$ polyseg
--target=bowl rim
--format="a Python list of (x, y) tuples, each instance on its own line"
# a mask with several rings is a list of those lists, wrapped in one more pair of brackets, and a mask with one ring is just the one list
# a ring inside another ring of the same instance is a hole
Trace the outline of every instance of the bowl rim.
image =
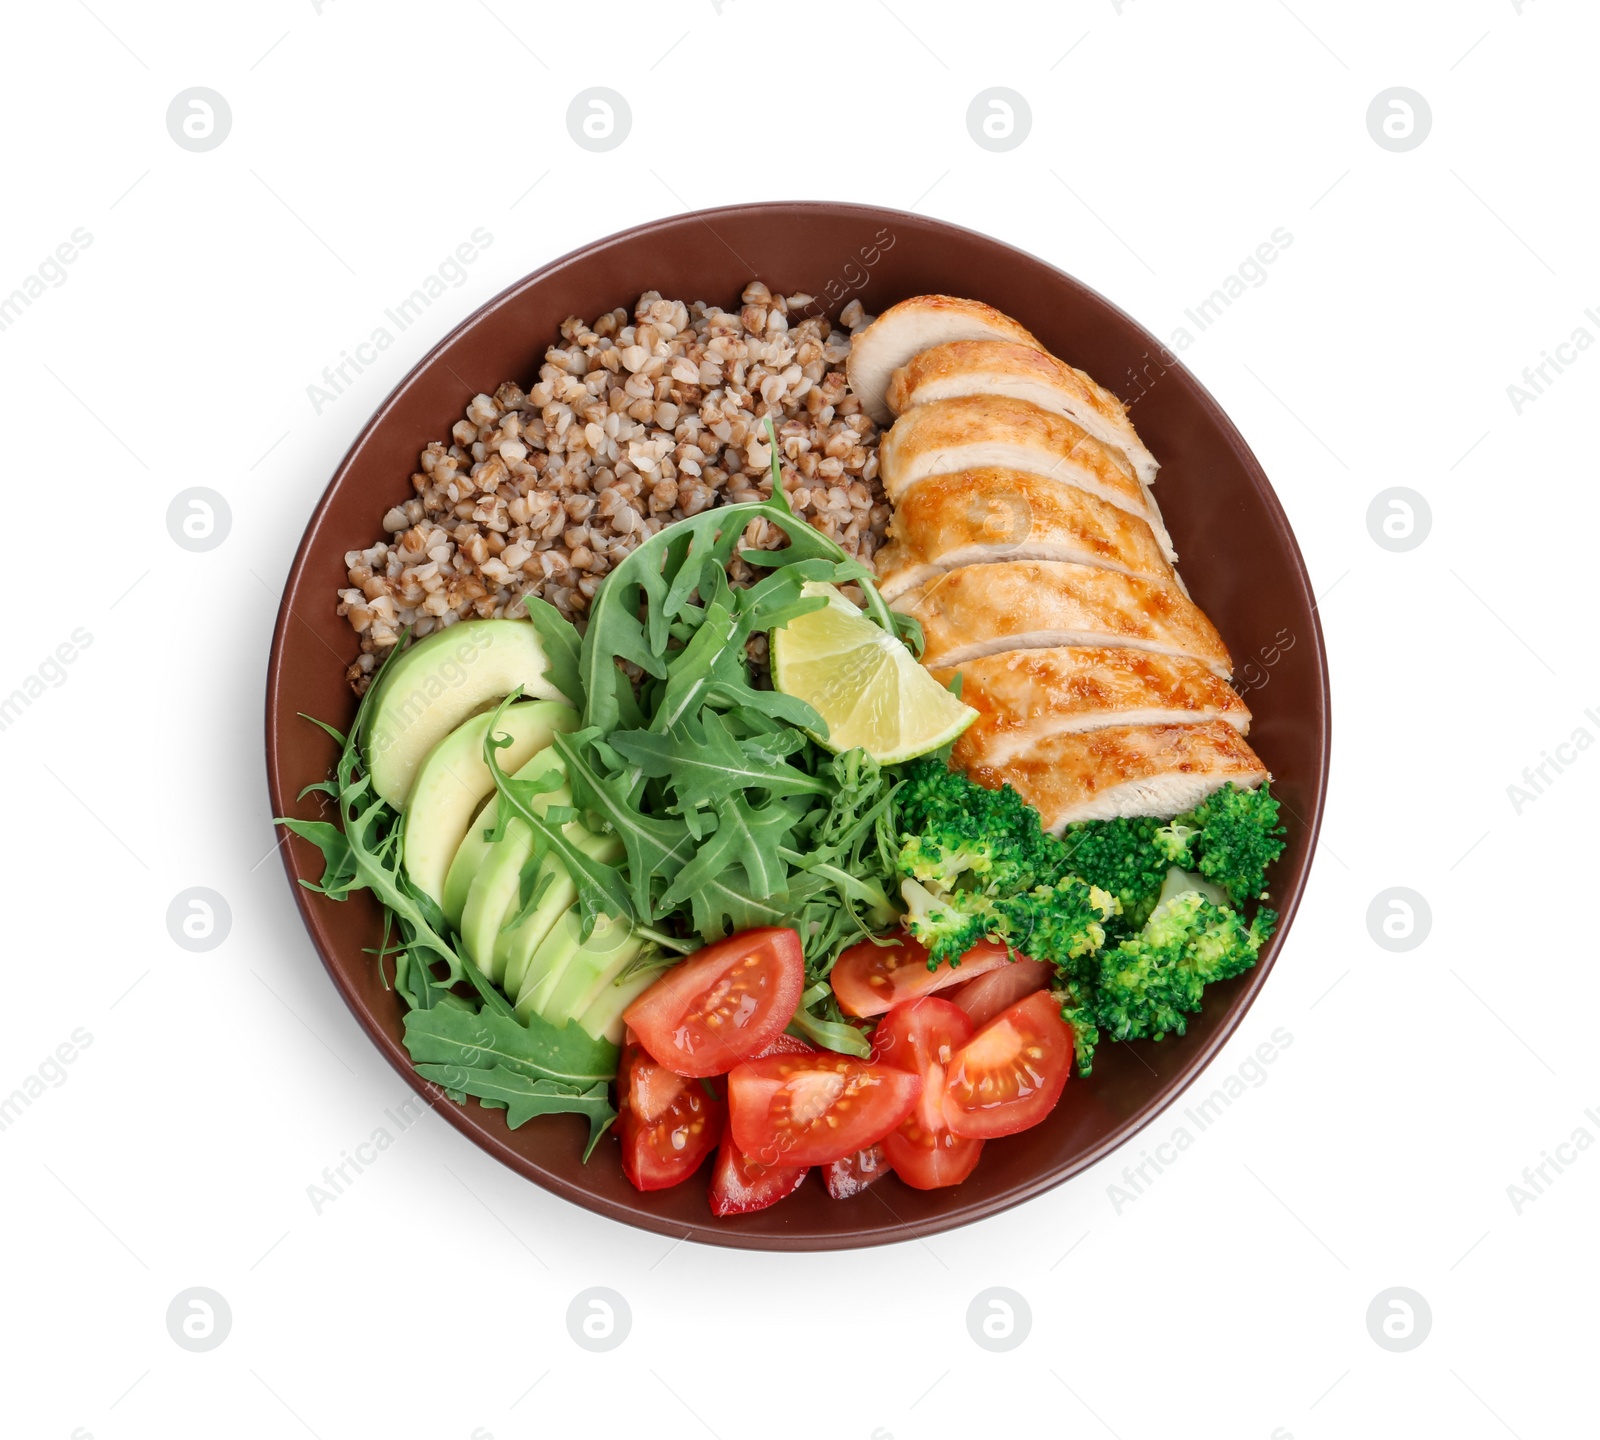
[(1301, 818), (1307, 830), (1306, 860), (1282, 892), (1276, 929), (1217, 1028), (1177, 1073), (1161, 1082), (1148, 1099), (1101, 1140), (1066, 1163), (994, 1195), (921, 1219), (834, 1233), (754, 1233), (710, 1218), (696, 1223), (640, 1212), (542, 1169), (481, 1119), (479, 1107), (458, 1105), (418, 1074), (403, 1046), (387, 1034), (334, 962), (309, 890), (301, 885), (289, 844), (279, 844), (280, 857), (305, 930), (336, 990), (379, 1052), (425, 1102), (478, 1147), (532, 1183), (590, 1213), (664, 1236), (736, 1249), (804, 1252), (863, 1248), (920, 1239), (997, 1215), (1063, 1184), (1126, 1145), (1178, 1101), (1204, 1073), (1255, 1003), (1292, 927), (1315, 862), (1328, 789), (1332, 735), (1329, 669), (1317, 601), (1300, 547), (1270, 480), (1241, 433), (1209, 391), (1168, 347), (1113, 301), (1037, 254), (968, 227), (888, 207), (822, 200), (745, 202), (669, 215), (586, 242), (517, 279), (463, 318), (422, 355), (373, 412), (335, 467), (305, 527), (288, 569), (273, 629), (264, 700), (268, 792), (273, 814), (289, 814), (295, 786), (281, 768), (280, 696), (295, 600), (338, 489), (363, 451), (446, 349), (490, 315), (567, 267), (588, 260), (612, 247), (695, 221), (716, 234), (714, 221), (782, 213), (803, 222), (808, 213), (848, 216), (974, 239), (1046, 270), (1096, 300), (1163, 359), (1164, 370), (1191, 392), (1239, 462), (1291, 564), (1294, 584), (1311, 622), (1316, 680), (1316, 769), (1310, 813)]

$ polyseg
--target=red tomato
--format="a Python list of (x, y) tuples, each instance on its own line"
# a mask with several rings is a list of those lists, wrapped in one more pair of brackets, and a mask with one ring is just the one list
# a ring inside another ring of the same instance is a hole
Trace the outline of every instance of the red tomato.
[(944, 1115), (946, 1075), (955, 1057), (975, 1032), (970, 1016), (951, 1002), (930, 995), (896, 1006), (883, 1018), (873, 1036), (873, 1059), (922, 1075), (923, 1087), (917, 1105), (897, 1129), (884, 1137), (883, 1150), (896, 1174), (912, 1188), (929, 1189), (958, 1184), (974, 1170), (983, 1146), (982, 1139), (960, 1138), (951, 1132)]
[(714, 1216), (720, 1217), (753, 1212), (766, 1208), (792, 1193), (802, 1184), (808, 1171), (806, 1166), (765, 1166), (750, 1160), (737, 1147), (730, 1134), (724, 1132), (709, 1188), (710, 1207)]
[(965, 1138), (984, 1139), (1012, 1134), (1036, 1124), (1052, 1111), (1067, 1081), (1073, 1058), (1073, 1033), (1049, 992), (1035, 992), (992, 1019), (956, 1053), (947, 1072), (944, 1099), (945, 1120), (952, 1132)]
[(735, 1143), (748, 1157), (770, 1165), (823, 1165), (866, 1148), (900, 1124), (915, 1104), (921, 1088), (920, 1076), (885, 1065), (874, 1064), (832, 1052), (772, 1056), (739, 1064), (728, 1076), (730, 1128)]
[(783, 1031), (772, 1042), (751, 1059), (763, 1059), (774, 1055), (815, 1053), (816, 1047), (806, 1040)]
[(985, 940), (967, 952), (957, 966), (945, 965), (931, 971), (927, 968), (928, 952), (918, 941), (902, 934), (892, 946), (863, 941), (842, 952), (828, 977), (843, 1012), (863, 1018), (885, 1013), (897, 1003), (959, 984), (1007, 962), (1009, 957), (1005, 946)]
[(623, 1018), (655, 1061), (680, 1075), (694, 1077), (720, 1075), (767, 1047), (792, 1020), (804, 986), (803, 951), (798, 933), (788, 928), (769, 927), (749, 930), (708, 946), (673, 968), (632, 1003)]
[(1029, 994), (1047, 987), (1053, 975), (1053, 968), (1045, 962), (1020, 957), (1006, 965), (995, 968), (972, 980), (950, 995), (950, 999), (970, 1016), (975, 1027), (981, 1027), (1001, 1012)]
[(823, 1170), (826, 1186), (831, 1197), (835, 1199), (848, 1198), (861, 1192), (889, 1172), (889, 1165), (880, 1142), (830, 1163)]
[(675, 1186), (693, 1173), (716, 1145), (724, 1129), (725, 1107), (699, 1084), (672, 1073), (653, 1061), (630, 1034), (625, 1041), (617, 1078), (617, 1132), (621, 1142), (623, 1173), (642, 1192)]

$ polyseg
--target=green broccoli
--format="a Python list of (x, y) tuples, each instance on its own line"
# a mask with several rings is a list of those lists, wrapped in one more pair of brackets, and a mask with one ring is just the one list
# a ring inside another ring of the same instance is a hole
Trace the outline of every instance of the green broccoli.
[(1192, 811), (1169, 822), (1143, 817), (1074, 823), (1060, 839), (1043, 832), (1039, 814), (1009, 786), (990, 791), (932, 757), (907, 765), (895, 797), (893, 823), (907, 930), (928, 948), (930, 968), (954, 962), (985, 937), (1056, 966), (1054, 994), (1074, 1032), (1078, 1072), (1088, 1075), (1099, 1039), (1159, 1038), (1185, 1030), (1186, 1016), (1199, 1010), (1205, 985), (1234, 976), (1253, 965), (1276, 920), (1263, 908), (1248, 924), (1238, 909), (1263, 894), (1264, 872), (1283, 850), (1277, 804), (1268, 791), (1224, 787)]
[(913, 877), (902, 880), (902, 897), (907, 907), (903, 922), (910, 934), (928, 949), (930, 970), (946, 963), (956, 964), (967, 951), (988, 937), (997, 922), (991, 912), (991, 901), (981, 891), (963, 890), (944, 892), (931, 891)]
[(1086, 986), (1070, 981), (1053, 988), (1052, 998), (1060, 1002), (1062, 1018), (1071, 1026), (1074, 1036), (1074, 1052), (1078, 1075), (1087, 1077), (1091, 1072), (1093, 1057), (1100, 1036), (1092, 1007), (1082, 998)]
[(1120, 921), (1115, 928), (1117, 934), (1133, 934), (1142, 926), (1154, 906), (1170, 863), (1155, 842), (1160, 822), (1152, 818), (1139, 817), (1075, 823), (1067, 828), (1062, 843), (1070, 871), (1115, 896), (1120, 904)]
[(1117, 900), (1109, 893), (1070, 874), (1053, 883), (989, 901), (996, 923), (994, 934), (1015, 950), (1060, 966), (1098, 950), (1106, 941), (1105, 923), (1116, 914)]
[(1037, 958), (1060, 964), (1099, 948), (1105, 942), (1105, 923), (1117, 913), (1116, 898), (1080, 879), (1068, 868), (1068, 853), (1059, 840), (1042, 831), (1039, 814), (1009, 786), (990, 791), (933, 759), (915, 762), (896, 797), (896, 827), (902, 841), (898, 859), (909, 932), (929, 948), (931, 966), (955, 961), (978, 940), (990, 937)]
[(1114, 1039), (1161, 1038), (1168, 1032), (1185, 1033), (1185, 1015), (1199, 1010), (1205, 985), (1234, 977), (1251, 967), (1276, 922), (1274, 912), (1262, 908), (1248, 925), (1236, 911), (1215, 903), (1197, 890), (1188, 890), (1160, 903), (1138, 935), (1096, 955), (1097, 972), (1090, 1002), (1097, 1024)]
[(903, 840), (901, 871), (923, 880), (952, 882), (968, 872), (980, 878), (989, 893), (1008, 893), (1055, 880), (1061, 871), (1060, 843), (1042, 831), (1039, 814), (1008, 785), (994, 791), (979, 785), (958, 771), (949, 771), (941, 760), (930, 758), (912, 762), (896, 795), (897, 829)]
[(993, 867), (993, 849), (987, 842), (961, 841), (947, 844), (927, 835), (906, 836), (899, 853), (898, 866), (900, 872), (921, 882), (951, 888), (963, 874), (985, 877)]
[(1236, 905), (1251, 899), (1264, 898), (1265, 870), (1282, 854), (1284, 828), (1278, 823), (1280, 803), (1271, 793), (1268, 784), (1251, 790), (1228, 784), (1207, 798), (1202, 804), (1155, 833), (1155, 842), (1168, 862), (1199, 873), (1225, 888)]

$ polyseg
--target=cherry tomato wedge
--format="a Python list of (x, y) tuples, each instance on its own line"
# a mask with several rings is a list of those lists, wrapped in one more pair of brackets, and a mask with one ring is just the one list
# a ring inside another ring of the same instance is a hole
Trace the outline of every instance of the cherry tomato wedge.
[(768, 927), (744, 931), (700, 950), (668, 972), (629, 1006), (624, 1020), (651, 1057), (680, 1076), (701, 1077), (724, 1074), (741, 1061), (762, 1052), (786, 1027), (795, 1014), (804, 984), (803, 952), (799, 934), (788, 928)]
[(832, 1052), (772, 1056), (739, 1064), (728, 1076), (730, 1128), (735, 1143), (749, 1158), (768, 1165), (823, 1165), (868, 1147), (900, 1124), (916, 1103), (922, 1085), (919, 1075)]
[(657, 1064), (631, 1034), (625, 1038), (617, 1079), (617, 1133), (621, 1143), (623, 1171), (632, 1184), (643, 1192), (674, 1186), (693, 1174), (716, 1145), (725, 1127), (725, 1103), (712, 1097), (699, 1082), (683, 1078)]
[(860, 1193), (888, 1173), (890, 1168), (880, 1142), (864, 1149), (850, 1154), (823, 1167), (824, 1180), (829, 1194), (833, 1199), (845, 1199)]
[(967, 952), (957, 966), (945, 965), (931, 971), (927, 968), (928, 952), (919, 942), (902, 934), (892, 946), (863, 941), (842, 952), (828, 977), (842, 1010), (849, 1015), (865, 1017), (883, 1014), (897, 1003), (960, 984), (1008, 962), (1009, 956), (1005, 946), (985, 940)]
[(878, 1025), (873, 1038), (873, 1060), (920, 1074), (923, 1081), (921, 1096), (909, 1116), (881, 1142), (888, 1161), (902, 1180), (913, 1188), (930, 1189), (957, 1184), (971, 1174), (983, 1149), (983, 1140), (959, 1137), (951, 1132), (944, 1114), (946, 1075), (956, 1055), (975, 1033), (972, 1020), (961, 1008), (943, 998), (926, 996), (895, 1006)]
[(792, 1035), (785, 1031), (776, 1036), (773, 1041), (756, 1055), (749, 1058), (759, 1059), (782, 1054), (807, 1054), (816, 1052), (816, 1047), (803, 1038)]
[(1066, 1083), (1073, 1059), (1073, 1032), (1050, 993), (1041, 990), (1014, 1004), (979, 1029), (954, 1056), (946, 1074), (943, 1106), (946, 1123), (955, 1135), (976, 1139), (994, 1138), (1025, 1130), (1045, 1118), (1054, 1107)]
[(981, 1027), (1001, 1012), (1029, 994), (1047, 988), (1054, 970), (1047, 963), (1020, 956), (1008, 964), (992, 969), (967, 983), (949, 995), (949, 999), (969, 1015), (975, 1027)]
[(803, 1182), (808, 1171), (806, 1166), (765, 1166), (750, 1160), (738, 1149), (730, 1134), (724, 1132), (709, 1186), (709, 1200), (712, 1213), (719, 1218), (761, 1210), (792, 1194)]

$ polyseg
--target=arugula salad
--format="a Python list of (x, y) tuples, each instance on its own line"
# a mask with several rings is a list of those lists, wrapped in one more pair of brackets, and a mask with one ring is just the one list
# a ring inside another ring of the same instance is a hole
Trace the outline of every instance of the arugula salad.
[(882, 600), (870, 570), (789, 509), (779, 477), (774, 435), (771, 499), (721, 506), (669, 525), (633, 549), (600, 584), (582, 632), (548, 603), (528, 596), (527, 618), (466, 620), (391, 650), (346, 733), (319, 723), (340, 747), (333, 773), (306, 788), (324, 813), (278, 822), (322, 851), (323, 875), (308, 886), (332, 902), (369, 890), (386, 917), (372, 960), (405, 1007), (404, 1040), (418, 1073), (457, 1101), (503, 1111), (511, 1129), (545, 1113), (580, 1113), (590, 1126), (586, 1160), (611, 1132), (630, 1180), (643, 1190), (682, 1183), (715, 1153), (709, 1204), (721, 1216), (761, 1209), (795, 1190), (814, 1167), (841, 1198), (890, 1172), (921, 1189), (958, 1183), (975, 1167), (984, 1144), (1045, 1120), (1073, 1074), (1090, 1076), (1098, 1044), (1182, 1033), (1208, 985), (1249, 969), (1272, 929), (1265, 874), (1284, 844), (1271, 789), (1225, 786), (1177, 819), (1085, 820), (1052, 834), (1012, 787), (985, 788), (948, 763), (952, 743), (977, 715), (919, 664), (922, 628)]

